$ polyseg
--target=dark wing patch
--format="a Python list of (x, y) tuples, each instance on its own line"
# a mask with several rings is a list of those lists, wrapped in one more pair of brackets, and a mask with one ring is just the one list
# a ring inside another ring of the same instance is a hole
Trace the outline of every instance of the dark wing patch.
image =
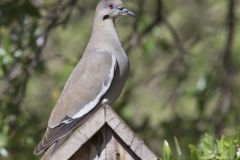
[(80, 124), (81, 125), (82, 120), (87, 116), (85, 114), (84, 116), (74, 120), (67, 124), (63, 123), (58, 126), (54, 128), (52, 128), (48, 127), (46, 132), (42, 140), (37, 146), (34, 152), (34, 154), (39, 155), (43, 154), (46, 150), (49, 147), (60, 139), (67, 135), (69, 132), (69, 130), (73, 130), (77, 128)]

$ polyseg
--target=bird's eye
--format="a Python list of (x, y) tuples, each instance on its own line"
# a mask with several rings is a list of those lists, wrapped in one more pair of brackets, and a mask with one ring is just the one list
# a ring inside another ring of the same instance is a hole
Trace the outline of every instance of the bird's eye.
[(108, 8), (110, 9), (113, 9), (113, 4), (108, 4)]

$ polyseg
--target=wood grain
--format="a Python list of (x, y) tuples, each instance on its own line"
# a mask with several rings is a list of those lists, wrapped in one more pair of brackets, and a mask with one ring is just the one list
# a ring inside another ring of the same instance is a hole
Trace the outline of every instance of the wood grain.
[(134, 133), (120, 117), (116, 113), (110, 106), (101, 107), (88, 117), (87, 121), (77, 128), (63, 144), (51, 155), (45, 154), (42, 158), (42, 160), (80, 160), (156, 160), (158, 159), (144, 143), (142, 139), (135, 135)]

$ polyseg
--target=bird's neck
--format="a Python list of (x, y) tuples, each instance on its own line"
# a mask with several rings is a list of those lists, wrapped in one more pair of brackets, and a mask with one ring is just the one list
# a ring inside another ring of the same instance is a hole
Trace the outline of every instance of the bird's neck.
[[(92, 47), (97, 49), (100, 45), (101, 49), (103, 47), (107, 47), (105, 48), (108, 52), (108, 49), (112, 49), (121, 47), (121, 45), (117, 32), (115, 28), (115, 24), (114, 20), (110, 19), (102, 20), (102, 18), (96, 17), (95, 16), (93, 31), (92, 29), (92, 34), (90, 40), (91, 49)], [(113, 47), (111, 48), (106, 48), (108, 47)]]

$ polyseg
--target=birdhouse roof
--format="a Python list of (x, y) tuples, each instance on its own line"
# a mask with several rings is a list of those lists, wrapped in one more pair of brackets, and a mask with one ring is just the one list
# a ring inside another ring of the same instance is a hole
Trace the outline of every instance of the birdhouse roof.
[[(121, 141), (121, 145), (123, 145), (125, 150), (127, 150), (133, 154), (139, 159), (146, 160), (157, 160), (158, 158), (152, 152), (144, 143), (142, 139), (135, 135), (135, 134), (127, 125), (116, 113), (110, 106), (104, 106), (106, 107), (101, 107), (92, 113), (88, 116), (86, 121), (74, 131), (66, 141), (55, 151), (51, 157), (51, 160), (65, 160), (69, 159), (77, 152), (100, 131), (102, 128), (107, 127), (112, 133), (115, 136)], [(44, 159), (44, 155), (43, 157), (42, 159)]]

